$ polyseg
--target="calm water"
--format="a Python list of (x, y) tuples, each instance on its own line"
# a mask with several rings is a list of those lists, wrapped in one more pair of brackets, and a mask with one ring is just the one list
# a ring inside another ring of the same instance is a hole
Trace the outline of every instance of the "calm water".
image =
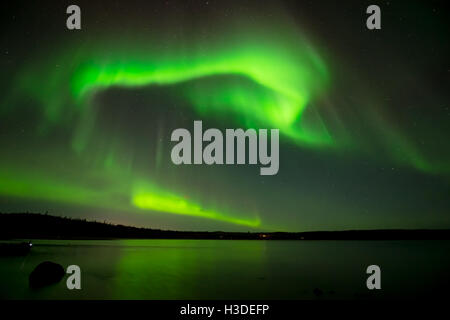
[[(335, 299), (412, 298), (437, 296), (448, 290), (450, 266), (450, 241), (239, 241), (197, 240), (115, 240), (93, 241), (42, 240), (35, 241), (31, 253), (26, 257), (0, 257), (0, 298), (15, 299)], [(38, 290), (31, 290), (28, 285), (28, 275), (41, 262), (48, 260), (56, 262), (66, 267), (72, 264), (79, 265), (82, 271), (82, 290), (67, 290), (64, 278), (60, 283)], [(382, 290), (375, 292), (367, 290), (365, 284), (367, 276), (365, 270), (371, 264), (380, 265), (382, 273)], [(325, 293), (317, 298), (313, 292), (317, 287)]]

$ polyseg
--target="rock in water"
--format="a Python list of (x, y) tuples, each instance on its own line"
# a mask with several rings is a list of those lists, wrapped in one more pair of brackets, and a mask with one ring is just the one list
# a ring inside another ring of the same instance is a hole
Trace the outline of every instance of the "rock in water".
[(45, 261), (38, 265), (31, 273), (29, 277), (29, 281), (30, 287), (34, 288), (38, 288), (46, 286), (54, 283), (58, 283), (65, 275), (65, 271), (63, 267), (59, 264), (49, 261)]

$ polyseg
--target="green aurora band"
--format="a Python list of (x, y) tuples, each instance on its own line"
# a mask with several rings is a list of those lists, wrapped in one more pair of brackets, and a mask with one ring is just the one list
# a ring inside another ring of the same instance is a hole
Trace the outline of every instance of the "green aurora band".
[[(227, 47), (209, 43), (199, 44), (206, 55), (188, 49), (180, 50), (174, 42), (169, 49), (149, 46), (144, 43), (160, 43), (156, 40), (137, 41), (131, 45), (117, 40), (93, 45), (94, 49), (85, 54), (74, 55), (71, 51), (45, 59), (51, 63), (38, 63), (38, 68), (30, 67), (18, 76), (16, 89), (20, 92), (26, 92), (44, 108), (44, 119), (40, 126), (41, 134), (45, 134), (51, 126), (66, 121), (67, 107), (77, 110), (80, 121), (72, 140), (73, 152), (82, 155), (93, 131), (95, 116), (91, 113), (92, 99), (96, 92), (112, 87), (137, 87), (186, 83), (185, 90), (181, 94), (199, 114), (234, 111), (239, 117), (240, 123), (247, 126), (279, 128), (281, 132), (298, 143), (317, 145), (332, 144), (328, 133), (303, 130), (296, 124), (312, 95), (327, 82), (327, 71), (319, 56), (306, 41), (297, 41), (293, 45), (273, 37), (255, 38), (253, 34), (246, 38), (227, 39)], [(31, 179), (29, 175), (23, 175), (2, 179), (0, 192), (4, 195), (72, 203), (124, 210), (109, 195), (109, 190), (91, 190), (82, 186), (67, 188), (62, 181), (51, 182), (48, 178)], [(135, 177), (131, 177), (130, 204), (136, 208), (212, 219), (252, 227), (262, 226), (258, 217), (245, 218), (248, 214), (233, 215), (209, 208), (203, 208), (199, 203), (185, 200), (183, 196), (156, 186), (142, 187)], [(238, 76), (238, 80), (205, 88), (189, 87), (189, 81), (217, 75)], [(55, 67), (55, 61), (66, 61), (63, 68)], [(121, 42), (121, 49), (111, 49)], [(111, 177), (112, 173), (105, 170), (105, 174)], [(40, 185), (39, 191), (31, 186)], [(48, 80), (44, 83), (40, 82), (42, 77)], [(25, 171), (19, 168), (16, 172)]]
[[(42, 110), (43, 115), (38, 134), (45, 137), (54, 127), (75, 123), (70, 149), (76, 159), (88, 156), (87, 145), (92, 138), (95, 127), (94, 98), (100, 92), (114, 87), (127, 88), (180, 85), (177, 92), (193, 109), (201, 117), (216, 118), (231, 112), (242, 126), (260, 128), (278, 128), (287, 141), (302, 147), (337, 150), (348, 148), (349, 142), (337, 139), (320, 119), (312, 126), (303, 114), (312, 100), (324, 94), (330, 83), (329, 71), (320, 54), (297, 28), (287, 23), (281, 27), (258, 33), (253, 27), (238, 33), (225, 34), (219, 39), (193, 39), (189, 44), (164, 37), (133, 36), (133, 38), (116, 36), (112, 39), (99, 35), (95, 43), (87, 41), (79, 48), (67, 47), (63, 50), (51, 50), (52, 54), (36, 58), (31, 65), (25, 65), (14, 80), (11, 94), (2, 106), (2, 111), (6, 114), (16, 103), (14, 96), (26, 95), (35, 101)], [(188, 199), (178, 191), (157, 185), (141, 172), (128, 172), (123, 164), (115, 163), (111, 168), (109, 154), (103, 158), (103, 168), (93, 168), (82, 176), (97, 175), (108, 181), (108, 187), (100, 189), (88, 186), (74, 175), (67, 177), (51, 174), (48, 169), (36, 174), (28, 173), (20, 164), (3, 160), (0, 175), (0, 194), (9, 196), (44, 200), (126, 211), (146, 210), (211, 219), (244, 226), (269, 228), (259, 218), (257, 212), (233, 214), (219, 208), (203, 207), (199, 201)], [(390, 132), (389, 140), (396, 140), (397, 145), (406, 145), (400, 152), (408, 154), (414, 167), (427, 171), (432, 166), (418, 156), (397, 134)], [(219, 76), (234, 77), (230, 81), (194, 82), (200, 80)], [(116, 199), (128, 198), (128, 203)]]

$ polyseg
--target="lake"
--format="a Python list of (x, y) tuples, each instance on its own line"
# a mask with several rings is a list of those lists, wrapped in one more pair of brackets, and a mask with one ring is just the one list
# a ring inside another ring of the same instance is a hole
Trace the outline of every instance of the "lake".
[[(35, 240), (30, 255), (22, 257), (0, 257), (0, 298), (5, 299), (381, 299), (405, 299), (448, 295), (450, 263), (450, 241), (295, 241), (195, 240)], [(28, 276), (37, 265), (46, 260), (60, 263), (65, 269), (70, 265), (78, 265), (81, 269), (81, 290), (67, 290), (65, 278), (57, 284), (40, 289), (29, 289)], [(366, 286), (366, 267), (373, 264), (381, 266), (381, 290), (368, 290)], [(316, 288), (320, 289), (321, 294), (313, 293)]]

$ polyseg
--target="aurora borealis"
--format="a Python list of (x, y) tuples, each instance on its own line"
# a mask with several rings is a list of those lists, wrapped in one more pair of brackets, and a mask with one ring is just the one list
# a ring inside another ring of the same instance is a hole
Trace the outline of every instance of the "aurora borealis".
[[(81, 1), (82, 31), (65, 30), (65, 3), (47, 3), (44, 9), (21, 11), (13, 7), (5, 18), (2, 39), (3, 94), (0, 103), (2, 156), (0, 160), (0, 211), (37, 211), (168, 229), (199, 230), (272, 230), (293, 231), (352, 228), (426, 228), (449, 227), (450, 139), (448, 93), (448, 46), (443, 28), (445, 17), (426, 4), (415, 4), (406, 10), (393, 3), (383, 9), (384, 29), (372, 33), (365, 29), (364, 5), (351, 3), (325, 11), (319, 5), (272, 1), (263, 7), (256, 2), (175, 1), (116, 3), (109, 6)], [(175, 128), (188, 127), (199, 118), (210, 128), (276, 128), (280, 130), (280, 172), (274, 177), (261, 177), (252, 166), (174, 166), (170, 160), (170, 134)], [(418, 14), (423, 27), (410, 25)]]

